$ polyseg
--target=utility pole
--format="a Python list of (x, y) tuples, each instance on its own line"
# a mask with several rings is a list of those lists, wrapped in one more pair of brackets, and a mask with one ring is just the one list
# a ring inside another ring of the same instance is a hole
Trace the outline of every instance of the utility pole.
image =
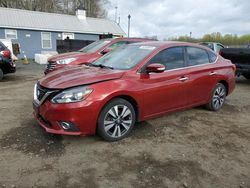
[(121, 18), (119, 14), (118, 21), (118, 25), (120, 25), (120, 22)]
[(115, 6), (115, 21), (117, 24), (117, 20), (118, 8), (119, 7)]
[(130, 25), (131, 15), (129, 13), (128, 18), (128, 39), (130, 36)]
[(190, 32), (190, 42), (192, 38), (192, 32)]

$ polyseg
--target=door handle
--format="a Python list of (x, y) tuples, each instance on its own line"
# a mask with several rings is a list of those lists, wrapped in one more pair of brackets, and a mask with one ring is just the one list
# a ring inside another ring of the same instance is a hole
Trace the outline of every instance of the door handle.
[(209, 76), (212, 76), (217, 74), (217, 72), (213, 72), (209, 73)]
[(178, 80), (181, 81), (185, 81), (189, 79), (188, 77), (182, 77)]

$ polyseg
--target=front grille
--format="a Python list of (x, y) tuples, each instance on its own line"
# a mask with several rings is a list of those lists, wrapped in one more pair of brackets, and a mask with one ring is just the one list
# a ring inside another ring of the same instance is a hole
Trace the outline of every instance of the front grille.
[(48, 71), (51, 71), (55, 69), (56, 65), (56, 62), (52, 61), (49, 61), (46, 67), (47, 72)]
[(40, 102), (41, 100), (47, 92), (47, 90), (48, 89), (44, 88), (38, 84), (37, 87), (37, 98)]
[[(52, 90), (44, 87), (42, 86), (38, 83), (37, 84), (37, 88), (36, 93), (37, 99), (41, 102), (43, 101), (53, 93), (57, 91), (56, 90)], [(46, 98), (45, 97), (44, 99), (45, 95), (47, 95)]]

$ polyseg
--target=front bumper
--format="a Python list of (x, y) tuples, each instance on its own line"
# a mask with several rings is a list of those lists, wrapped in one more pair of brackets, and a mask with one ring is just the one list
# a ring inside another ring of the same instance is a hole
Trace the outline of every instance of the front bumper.
[[(63, 104), (52, 104), (49, 100), (39, 106), (34, 100), (33, 102), (34, 116), (41, 127), (43, 127), (48, 133), (66, 135), (91, 135), (95, 134), (96, 130), (96, 122), (98, 115), (96, 105), (91, 102), (85, 101), (77, 103)], [(70, 122), (74, 124), (78, 131), (68, 131), (63, 129), (60, 124), (61, 121)]]

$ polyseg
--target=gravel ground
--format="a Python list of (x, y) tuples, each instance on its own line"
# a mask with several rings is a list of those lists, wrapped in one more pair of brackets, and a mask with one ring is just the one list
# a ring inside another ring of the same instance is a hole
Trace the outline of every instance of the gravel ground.
[(35, 64), (23, 65), (17, 62), (17, 74), (7, 75), (0, 85), (0, 115), (1, 119), (0, 128), (0, 187), (16, 187), (20, 188), (37, 187), (108, 187), (189, 187), (196, 188), (205, 187), (209, 188), (220, 187), (250, 187), (250, 82), (242, 78), (237, 79), (237, 87), (233, 94), (229, 96), (223, 109), (218, 112), (210, 112), (201, 107), (171, 114), (155, 119), (137, 124), (130, 137), (119, 142), (109, 143), (102, 140), (97, 136), (86, 137), (60, 136), (51, 135), (44, 132), (33, 119), (32, 110), (33, 86), (38, 79), (43, 75), (43, 67)]

